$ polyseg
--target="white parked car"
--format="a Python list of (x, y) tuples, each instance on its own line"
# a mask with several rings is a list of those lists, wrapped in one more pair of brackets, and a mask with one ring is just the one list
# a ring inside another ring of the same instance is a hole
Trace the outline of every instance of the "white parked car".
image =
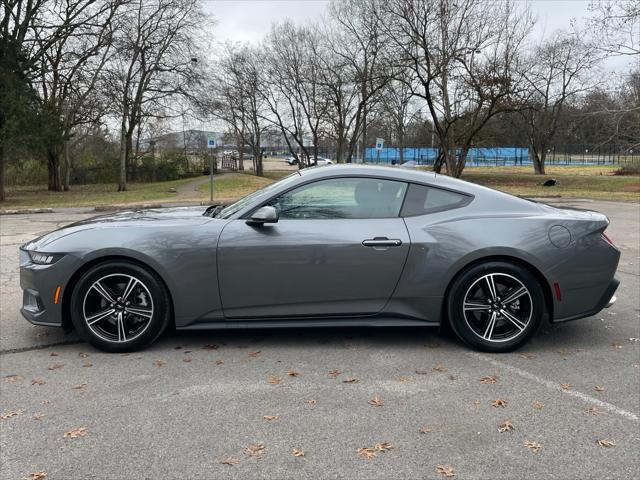
[[(333, 162), (331, 159), (324, 157), (318, 156), (317, 159), (313, 156), (310, 160), (310, 165), (317, 166), (331, 165)], [(291, 156), (285, 159), (286, 163), (290, 165), (297, 165), (298, 161), (295, 157)]]

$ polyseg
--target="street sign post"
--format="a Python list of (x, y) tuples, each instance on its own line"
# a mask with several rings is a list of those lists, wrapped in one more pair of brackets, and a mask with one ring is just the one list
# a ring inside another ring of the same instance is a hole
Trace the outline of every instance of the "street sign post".
[[(214, 184), (213, 178), (214, 172), (214, 157), (215, 153), (213, 153), (209, 155), (210, 157), (210, 201), (213, 202)], [(213, 137), (208, 137), (207, 142), (207, 149), (215, 149), (217, 145), (216, 144), (216, 139)]]
[(376, 149), (377, 163), (381, 162), (380, 161), (380, 152), (384, 147), (384, 139), (382, 138), (376, 138)]

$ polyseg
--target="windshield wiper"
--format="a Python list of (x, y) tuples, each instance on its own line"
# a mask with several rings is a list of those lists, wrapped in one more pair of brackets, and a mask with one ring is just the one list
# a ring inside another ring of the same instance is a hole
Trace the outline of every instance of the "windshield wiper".
[(225, 205), (214, 205), (209, 207), (203, 212), (203, 216), (208, 216), (212, 218), (215, 218), (220, 211), (225, 208)]

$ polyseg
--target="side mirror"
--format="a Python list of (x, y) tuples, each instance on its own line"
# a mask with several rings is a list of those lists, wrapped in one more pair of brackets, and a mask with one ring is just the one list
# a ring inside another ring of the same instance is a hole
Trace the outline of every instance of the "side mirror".
[(279, 216), (278, 211), (275, 207), (271, 206), (263, 206), (254, 212), (251, 217), (246, 223), (249, 225), (261, 225), (265, 223), (277, 223)]

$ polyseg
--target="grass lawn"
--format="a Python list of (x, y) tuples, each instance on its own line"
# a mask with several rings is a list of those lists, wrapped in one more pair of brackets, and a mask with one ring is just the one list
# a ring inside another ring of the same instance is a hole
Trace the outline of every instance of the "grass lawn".
[[(603, 166), (548, 166), (546, 170), (546, 175), (542, 176), (534, 175), (531, 167), (484, 167), (468, 168), (463, 171), (462, 179), (516, 195), (532, 197), (547, 197), (556, 196), (625, 201), (640, 201), (640, 176), (616, 176), (611, 173), (619, 167)], [(555, 187), (545, 187), (541, 185), (545, 180), (552, 178), (559, 182)]]
[(92, 206), (101, 205), (114, 205), (132, 203), (144, 203), (161, 199), (169, 202), (177, 197), (177, 193), (170, 192), (170, 189), (177, 189), (181, 186), (194, 181), (194, 178), (173, 181), (150, 183), (134, 183), (128, 184), (128, 190), (124, 192), (117, 192), (117, 185), (111, 184), (72, 185), (69, 192), (51, 192), (47, 190), (46, 185), (7, 187), (7, 200), (0, 203), (0, 209)]
[[(615, 176), (611, 173), (618, 167), (602, 166), (548, 166), (546, 176), (535, 176), (530, 167), (478, 167), (465, 169), (462, 179), (517, 195), (532, 197), (570, 197), (640, 202), (640, 176)], [(183, 202), (209, 202), (209, 186), (208, 177), (199, 177), (166, 182), (138, 184), (129, 184), (127, 192), (117, 192), (115, 184), (103, 184), (75, 186), (68, 192), (49, 192), (43, 185), (14, 187), (7, 188), (8, 199), (0, 204), (0, 210), (7, 210), (28, 208), (67, 207)], [(293, 172), (287, 171), (271, 171), (265, 173), (265, 178), (241, 173), (227, 174), (214, 178), (214, 202), (231, 202)], [(555, 178), (559, 184), (554, 187), (542, 187), (541, 183), (548, 178)]]
[[(273, 182), (277, 178), (271, 178), (259, 177), (249, 174), (231, 174), (222, 178), (214, 179), (214, 202), (225, 202), (234, 201), (248, 194)], [(210, 197), (210, 183), (206, 182), (198, 187), (199, 195), (200, 201), (209, 201)], [(287, 174), (291, 172), (281, 172)], [(281, 175), (280, 178), (285, 175)]]

